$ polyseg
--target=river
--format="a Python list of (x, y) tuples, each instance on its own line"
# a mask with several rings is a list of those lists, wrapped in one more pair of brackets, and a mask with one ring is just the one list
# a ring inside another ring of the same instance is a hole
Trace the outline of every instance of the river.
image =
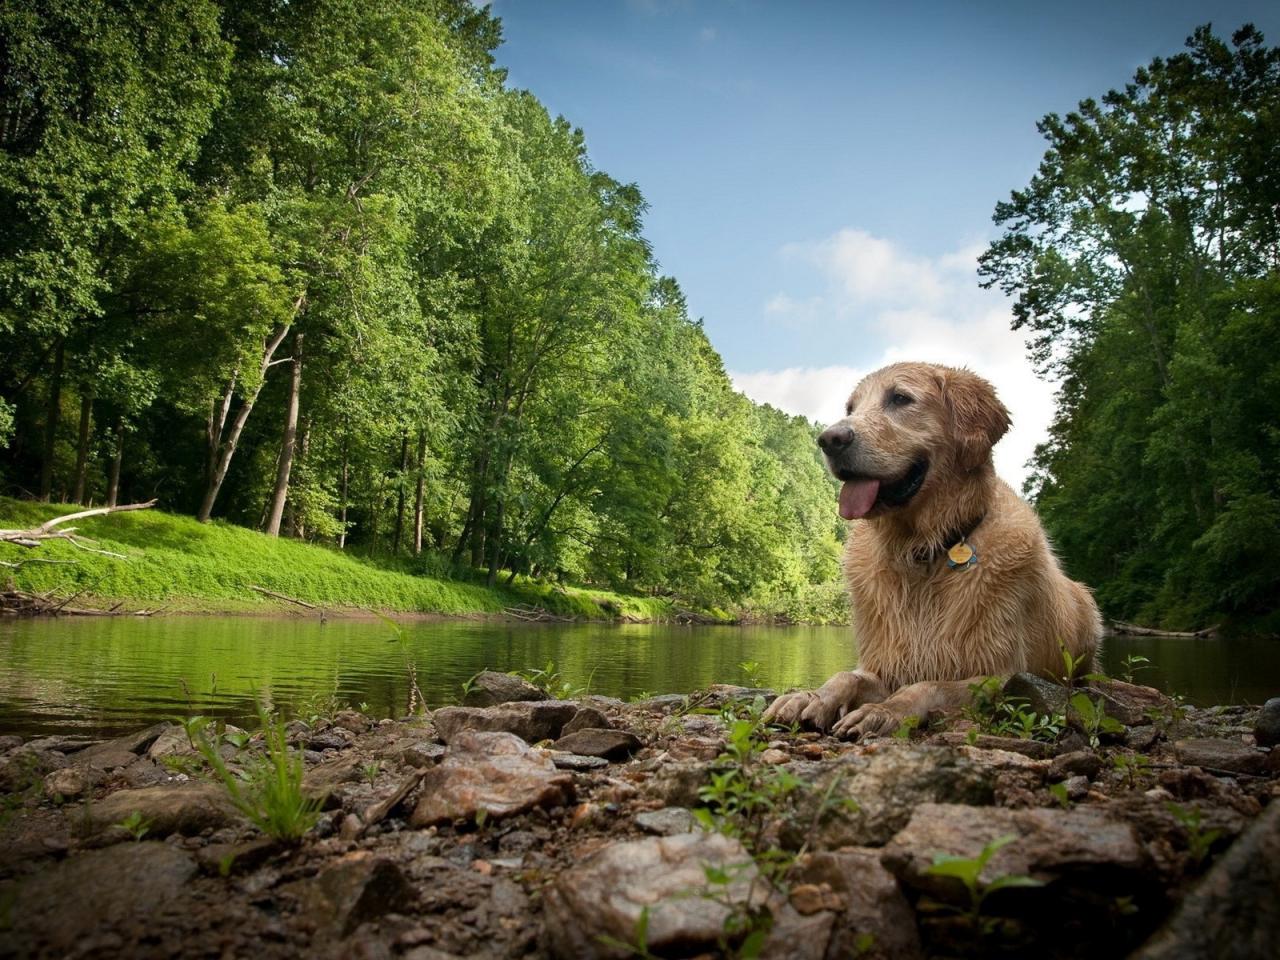
[[(232, 617), (49, 618), (0, 623), (0, 734), (40, 735), (58, 733), (109, 736), (164, 719), (200, 714), (242, 721), (254, 714), (255, 696), (294, 715), (322, 712), (336, 702), (360, 707), (375, 716), (404, 715), (415, 683), (429, 707), (458, 702), (464, 682), (478, 671), (543, 668), (552, 663), (563, 685), (627, 699), (649, 694), (689, 691), (715, 681), (780, 688), (814, 685), (853, 663), (856, 655), (849, 627), (709, 627), (664, 625), (538, 624), (474, 621), (409, 621), (396, 625), (377, 620)], [(1147, 656), (1154, 665), (1136, 678), (1199, 704), (1259, 702), (1280, 693), (1280, 643), (1269, 641), (1218, 641), (1152, 637), (1108, 639), (1103, 658), (1108, 672), (1120, 676), (1126, 655)]]

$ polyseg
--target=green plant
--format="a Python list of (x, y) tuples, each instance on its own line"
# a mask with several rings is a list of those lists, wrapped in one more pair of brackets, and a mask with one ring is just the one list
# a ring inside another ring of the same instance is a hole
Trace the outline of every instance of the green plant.
[(1061, 715), (1041, 715), (1030, 709), (1028, 701), (1023, 698), (1005, 696), (1000, 678), (990, 677), (969, 686), (970, 698), (964, 715), (978, 726), (969, 732), (968, 741), (972, 746), (979, 732), (1049, 742), (1055, 741), (1065, 726), (1065, 718)]
[(379, 761), (375, 760), (364, 765), (361, 769), (362, 775), (369, 783), (371, 787), (375, 785), (376, 779), (381, 770), (381, 765)]
[(643, 906), (636, 922), (631, 941), (624, 941), (608, 935), (600, 935), (597, 939), (602, 945), (625, 952), (631, 956), (647, 960), (658, 960), (657, 956), (649, 951), (648, 944), (648, 931), (651, 913), (649, 906)]
[(749, 686), (754, 687), (760, 686), (760, 672), (762, 665), (759, 661), (751, 660), (744, 660), (737, 665), (744, 675)]
[(1069, 701), (1070, 708), (1074, 713), (1091, 746), (1095, 748), (1100, 745), (1101, 734), (1121, 733), (1125, 727), (1117, 720), (1107, 715), (1101, 700), (1095, 701), (1086, 693), (1080, 692), (1073, 695)]
[(1064, 810), (1069, 809), (1070, 805), (1070, 800), (1067, 788), (1065, 784), (1060, 782), (1053, 784), (1048, 787), (1048, 791), (1050, 794)]
[(1221, 829), (1205, 830), (1202, 825), (1202, 813), (1199, 807), (1194, 805), (1188, 808), (1173, 802), (1167, 802), (1166, 807), (1183, 828), (1186, 838), (1188, 851), (1197, 866), (1203, 863), (1211, 851), (1212, 845), (1221, 835)]
[(585, 685), (575, 685), (564, 679), (558, 671), (554, 660), (549, 660), (543, 668), (508, 671), (510, 675), (518, 677), (544, 691), (554, 699), (561, 700), (579, 699), (589, 693), (595, 670), (593, 669)]
[(1062, 677), (1062, 683), (1069, 688), (1075, 686), (1076, 682), (1084, 676), (1084, 668), (1088, 666), (1092, 659), (1092, 653), (1086, 651), (1074, 657), (1063, 642), (1059, 641), (1060, 654), (1064, 670)]
[(921, 725), (921, 718), (916, 715), (909, 715), (903, 719), (899, 726), (892, 734), (894, 738), (902, 740), (909, 740), (912, 733)]
[(1154, 669), (1149, 660), (1146, 656), (1131, 654), (1121, 660), (1121, 675), (1126, 682), (1133, 683), (1136, 674), (1141, 671)]
[(150, 831), (151, 821), (143, 816), (140, 812), (135, 810), (115, 825), (122, 828), (133, 837), (135, 842), (140, 841)]
[(301, 754), (288, 748), (283, 722), (259, 707), (265, 755), (248, 760), (241, 776), (231, 773), (215, 744), (206, 737), (202, 728), (194, 731), (196, 748), (227, 790), (233, 804), (256, 826), (269, 836), (287, 842), (297, 842), (318, 820), (321, 800), (307, 796), (302, 790), (303, 766)]
[(1042, 882), (1031, 877), (1019, 875), (999, 875), (984, 884), (981, 880), (981, 874), (995, 853), (1015, 840), (1016, 836), (1009, 834), (997, 838), (985, 845), (976, 857), (971, 858), (942, 854), (935, 855), (932, 865), (924, 870), (929, 875), (954, 878), (962, 884), (969, 896), (969, 907), (964, 913), (985, 932), (989, 932), (990, 924), (981, 917), (982, 908), (987, 898), (998, 890), (1016, 887), (1042, 887)]
[(1138, 753), (1118, 753), (1111, 758), (1112, 766), (1125, 777), (1127, 785), (1131, 790), (1136, 788), (1139, 775), (1147, 773), (1151, 766), (1151, 761), (1146, 755)]
[(473, 674), (460, 684), (464, 701), (470, 694), (475, 687), (475, 682), (481, 674), (487, 672), (487, 667)]

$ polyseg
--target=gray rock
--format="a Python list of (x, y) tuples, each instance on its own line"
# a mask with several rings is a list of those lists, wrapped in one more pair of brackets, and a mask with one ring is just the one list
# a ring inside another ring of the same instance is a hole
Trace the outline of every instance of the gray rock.
[(410, 913), (416, 902), (415, 891), (398, 866), (389, 860), (376, 857), (367, 851), (356, 851), (328, 867), (315, 877), (286, 885), (283, 890), (297, 897), (303, 913), (313, 918), (317, 928), (344, 938), (352, 933), (359, 925), (391, 912)]
[(559, 737), (565, 724), (569, 722), (577, 712), (576, 703), (561, 701), (508, 703), (488, 708), (448, 707), (436, 711), (433, 717), (438, 734), (445, 743), (452, 744), (462, 731), (503, 732), (514, 734), (530, 744)]
[(175, 724), (162, 731), (150, 745), (145, 755), (153, 760), (160, 761), (164, 756), (177, 755), (194, 755), (196, 752), (186, 731), (180, 726)]
[[(138, 756), (146, 753), (148, 748), (162, 735), (176, 726), (167, 722), (159, 722), (151, 726), (122, 737), (96, 744), (75, 753), (74, 763), (104, 770), (120, 766), (125, 766)], [(133, 755), (127, 760), (120, 759), (124, 753)]]
[(314, 766), (305, 772), (302, 782), (302, 791), (308, 798), (319, 801), (328, 809), (341, 804), (341, 794), (345, 785), (358, 782), (363, 779), (362, 765), (368, 761), (355, 752), (343, 754)]
[(572, 753), (559, 751), (550, 751), (551, 760), (557, 768), (577, 772), (587, 772), (602, 769), (609, 766), (609, 761), (603, 757), (580, 755)]
[(418, 803), (410, 818), (410, 826), (419, 827), (462, 820), (474, 820), (478, 812), (484, 811), (486, 818), (494, 820), (521, 813), (536, 807), (552, 807), (568, 803), (573, 797), (572, 776), (557, 769), (544, 751), (530, 749), (520, 738), (510, 733), (463, 731), (458, 733), (451, 744), (449, 753), (441, 763), (425, 772)]
[(0, 753), (4, 753), (21, 745), (23, 741), (21, 737), (16, 735), (0, 735)]
[(679, 694), (667, 694), (652, 697), (634, 704), (635, 708), (654, 713), (668, 714), (684, 706), (688, 698)]
[(137, 812), (147, 823), (150, 837), (162, 837), (175, 833), (193, 837), (206, 829), (215, 830), (244, 822), (243, 818), (231, 802), (226, 790), (220, 785), (191, 781), (134, 789), (117, 791), (87, 806), (85, 817), (92, 833), (103, 833)]
[(1275, 955), (1276, 944), (1280, 943), (1280, 904), (1275, 895), (1280, 886), (1280, 803), (1273, 801), (1215, 864), (1183, 901), (1162, 929), (1131, 957), (1135, 960), (1246, 960)]
[(1097, 776), (1101, 768), (1101, 760), (1094, 752), (1087, 750), (1083, 750), (1059, 755), (1052, 760), (1048, 773), (1048, 779), (1052, 782), (1060, 782), (1074, 776), (1083, 776), (1091, 780)]
[(1067, 795), (1068, 799), (1076, 801), (1082, 800), (1088, 794), (1090, 787), (1090, 782), (1089, 778), (1083, 775), (1076, 775), (1066, 778), (1063, 782)]
[(579, 730), (591, 728), (600, 729), (607, 729), (611, 727), (608, 717), (597, 708), (583, 705), (561, 731), (562, 736), (573, 733)]
[(634, 822), (644, 832), (660, 836), (671, 836), (692, 832), (695, 826), (693, 817), (689, 809), (682, 807), (665, 807), (659, 810), (642, 812), (635, 815)]
[(1139, 725), (1128, 728), (1125, 738), (1125, 745), (1137, 751), (1149, 751), (1160, 738), (1160, 731), (1155, 725)]
[(697, 804), (699, 800), (698, 791), (710, 781), (710, 764), (694, 761), (676, 761), (663, 763), (657, 770), (648, 788), (648, 792), (653, 798), (671, 806), (682, 806), (689, 807)]
[(342, 727), (333, 727), (327, 730), (312, 734), (307, 738), (306, 745), (310, 750), (343, 750), (352, 745), (356, 738), (352, 732)]
[(54, 771), (47, 775), (44, 780), (44, 789), (46, 797), (52, 800), (73, 800), (78, 798), (86, 792), (93, 784), (94, 780), (88, 772), (79, 768), (69, 767)]
[(1255, 722), (1254, 733), (1258, 746), (1265, 747), (1275, 746), (1280, 743), (1280, 697), (1273, 697), (1264, 703)]
[(625, 759), (640, 749), (642, 742), (639, 737), (627, 731), (610, 729), (584, 728), (562, 737), (554, 743), (554, 749), (586, 756), (599, 757), (612, 761)]
[(968, 732), (948, 731), (931, 738), (930, 742), (954, 746), (970, 746), (985, 750), (997, 750), (1022, 754), (1033, 759), (1041, 759), (1049, 757), (1053, 751), (1049, 743), (1027, 739), (980, 734), (972, 738), (972, 743)]
[[(798, 846), (809, 838), (813, 849), (830, 849), (845, 846), (872, 846), (885, 843), (907, 823), (913, 809), (920, 803), (990, 804), (994, 797), (994, 772), (946, 748), (885, 742), (874, 753), (823, 764), (811, 790), (806, 790), (797, 803), (798, 815), (788, 833), (802, 826), (806, 830), (817, 812), (816, 805), (827, 797), (828, 809), (819, 819), (813, 837), (788, 836)], [(838, 802), (847, 799), (854, 801), (852, 805)]]
[(1027, 701), (1027, 708), (1038, 714), (1048, 716), (1065, 714), (1070, 692), (1066, 687), (1031, 673), (1019, 673), (1011, 676), (1004, 686), (1003, 692), (1006, 697), (1016, 697)]
[[(745, 903), (758, 873), (752, 859), (738, 841), (717, 834), (691, 833), (674, 836), (615, 843), (563, 871), (544, 892), (546, 933), (552, 956), (569, 960), (622, 957), (629, 954), (601, 943), (602, 936), (633, 944), (642, 910), (648, 909), (647, 949), (659, 955), (691, 956), (701, 951), (715, 951), (732, 904)], [(731, 881), (715, 888), (713, 897), (699, 895), (709, 890), (705, 867), (717, 867), (730, 872)]]
[(17, 748), (9, 753), (0, 763), (0, 793), (20, 793), (39, 787), (47, 773), (68, 767), (67, 758), (58, 752), (36, 749), (29, 744)]
[(1150, 724), (1152, 715), (1167, 715), (1173, 704), (1171, 700), (1154, 688), (1112, 679), (1090, 681), (1088, 690), (1095, 699), (1101, 698), (1106, 713), (1127, 726)]
[(1209, 770), (1258, 775), (1263, 773), (1267, 765), (1268, 754), (1240, 741), (1207, 738), (1177, 740), (1173, 745), (1179, 763), (1189, 766), (1198, 766)]
[(487, 707), (510, 702), (543, 701), (551, 699), (547, 692), (520, 677), (509, 674), (492, 671), (483, 671), (469, 681), (469, 688), (464, 698), (464, 705), (472, 707)]
[(932, 875), (928, 870), (937, 854), (975, 858), (986, 844), (1008, 833), (1016, 839), (999, 850), (985, 867), (980, 879), (985, 884), (1002, 875), (1024, 875), (1054, 886), (1018, 890), (1021, 896), (1056, 900), (1068, 886), (1087, 892), (1092, 881), (1103, 876), (1118, 889), (1138, 890), (1155, 882), (1149, 874), (1149, 859), (1130, 824), (1113, 820), (1100, 810), (1082, 806), (1070, 810), (981, 808), (960, 805), (925, 803), (916, 808), (909, 822), (884, 849), (881, 862), (904, 884), (930, 896), (958, 905), (968, 905), (968, 894), (955, 878)]
[(394, 751), (390, 751), (391, 756), (403, 764), (420, 769), (432, 766), (445, 756), (447, 748), (440, 744), (428, 741), (414, 741), (404, 745), (398, 745)]
[[(18, 956), (70, 956), (91, 939), (108, 934), (116, 926), (128, 922), (136, 929), (147, 929), (146, 918), (182, 893), (197, 867), (185, 853), (166, 843), (143, 842), (117, 845), (76, 855), (21, 882), (8, 914), (13, 925), (6, 935)], [(116, 955), (130, 955), (122, 942)]]
[(798, 895), (806, 884), (817, 894), (815, 906), (825, 906), (823, 894), (830, 892), (834, 897), (835, 914), (824, 956), (834, 958), (857, 957), (861, 960), (910, 960), (923, 956), (913, 910), (902, 893), (895, 877), (880, 864), (879, 849), (848, 848), (811, 854), (800, 860), (787, 877), (791, 887), (791, 904), (804, 914), (810, 910), (799, 901)]

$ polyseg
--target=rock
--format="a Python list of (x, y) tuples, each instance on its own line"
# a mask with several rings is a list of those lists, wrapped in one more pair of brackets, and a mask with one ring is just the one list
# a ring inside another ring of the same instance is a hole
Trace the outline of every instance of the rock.
[(21, 737), (17, 735), (0, 735), (0, 753), (4, 753), (17, 747), (22, 745), (23, 741)]
[(473, 820), (481, 809), (487, 818), (496, 820), (535, 808), (563, 805), (571, 801), (573, 794), (571, 775), (558, 770), (544, 751), (534, 751), (513, 733), (461, 731), (454, 736), (449, 753), (442, 762), (424, 773), (419, 801), (410, 818), (411, 826), (420, 827), (460, 820)]
[(1177, 740), (1173, 745), (1175, 754), (1179, 762), (1188, 766), (1197, 766), (1207, 770), (1259, 775), (1263, 773), (1267, 764), (1267, 754), (1243, 742), (1208, 738)]
[(641, 748), (642, 742), (639, 737), (627, 731), (595, 728), (583, 728), (562, 737), (554, 743), (554, 749), (586, 756), (599, 757), (612, 761), (624, 760)]
[(668, 754), (677, 759), (688, 759), (709, 761), (717, 758), (725, 750), (725, 741), (720, 737), (690, 736), (681, 736), (667, 746)]
[(608, 729), (612, 726), (607, 716), (597, 708), (589, 706), (585, 706), (580, 708), (570, 721), (565, 725), (561, 732), (562, 736), (570, 734), (580, 730), (589, 728), (602, 729)]
[(1160, 730), (1152, 725), (1139, 725), (1128, 728), (1125, 737), (1125, 745), (1134, 750), (1144, 752), (1152, 749), (1160, 737)]
[(928, 871), (938, 853), (973, 858), (990, 842), (1009, 833), (1016, 839), (998, 851), (983, 870), (980, 881), (985, 884), (1002, 875), (1026, 875), (1054, 887), (1020, 889), (1023, 898), (1037, 896), (1051, 899), (1063, 896), (1066, 887), (1088, 890), (1092, 878), (1105, 877), (1108, 889), (1127, 882), (1136, 891), (1153, 881), (1143, 875), (1150, 863), (1130, 824), (1113, 820), (1098, 808), (1078, 807), (1070, 810), (981, 808), (950, 804), (925, 803), (916, 808), (909, 822), (884, 849), (881, 862), (903, 883), (934, 898), (960, 905), (968, 905), (968, 894), (954, 878), (932, 875)]
[(361, 924), (392, 912), (408, 913), (413, 909), (417, 898), (413, 887), (396, 864), (389, 860), (376, 857), (367, 851), (358, 851), (344, 857), (313, 878), (286, 885), (283, 890), (298, 898), (302, 912), (312, 917), (318, 929), (325, 930), (345, 938)]
[(464, 697), (464, 705), (471, 707), (487, 707), (510, 702), (545, 701), (551, 699), (547, 692), (518, 676), (486, 670), (478, 674), (469, 681), (468, 689)]
[[(169, 844), (141, 841), (78, 854), (21, 882), (7, 913), (13, 926), (5, 933), (6, 946), (20, 956), (69, 956), (80, 952), (88, 941), (112, 933), (116, 926), (132, 920), (132, 928), (144, 932), (150, 927), (146, 920), (170, 901), (181, 896), (197, 867), (187, 855)], [(121, 956), (132, 955), (122, 942), (112, 953)]]
[(683, 707), (689, 698), (679, 694), (667, 694), (649, 698), (632, 705), (637, 709), (653, 713), (668, 714)]
[(342, 727), (333, 727), (327, 730), (310, 734), (306, 741), (306, 745), (309, 749), (318, 751), (327, 750), (342, 750), (351, 746), (357, 737), (349, 730)]
[(550, 751), (551, 760), (557, 768), (578, 772), (587, 772), (608, 767), (609, 761), (603, 757), (580, 755), (568, 752)]
[(93, 782), (90, 776), (85, 770), (70, 767), (51, 772), (44, 778), (44, 790), (47, 798), (57, 801), (73, 800), (81, 796), (91, 787)]
[(1070, 692), (1067, 688), (1037, 675), (1025, 672), (1012, 675), (1003, 687), (1003, 693), (1006, 698), (1020, 698), (1026, 701), (1027, 708), (1040, 715), (1051, 716), (1065, 714)]
[(1083, 776), (1091, 780), (1097, 776), (1101, 768), (1101, 760), (1096, 754), (1088, 750), (1082, 750), (1059, 755), (1051, 762), (1048, 774), (1049, 782), (1058, 782), (1066, 780), (1074, 776)]
[(791, 755), (784, 750), (775, 748), (768, 748), (760, 754), (760, 762), (767, 765), (778, 765), (788, 763), (791, 759)]
[(1254, 733), (1257, 745), (1261, 747), (1270, 747), (1280, 744), (1280, 697), (1273, 697), (1264, 703), (1255, 722)]
[(362, 767), (367, 759), (353, 751), (314, 766), (303, 774), (302, 791), (308, 798), (320, 801), (325, 808), (332, 808), (341, 804), (341, 789), (344, 785), (358, 782), (363, 778)]
[(1280, 804), (1273, 801), (1253, 824), (1228, 849), (1178, 907), (1169, 921), (1133, 956), (1133, 960), (1182, 960), (1187, 957), (1219, 960), (1244, 960), (1272, 956), (1280, 939), (1280, 904), (1275, 895), (1280, 886)]
[(346, 730), (357, 735), (363, 734), (369, 731), (371, 727), (370, 719), (355, 710), (345, 709), (334, 715), (332, 722), (334, 727)]
[[(849, 757), (824, 764), (811, 790), (807, 790), (797, 802), (797, 816), (788, 829), (788, 838), (798, 846), (808, 840), (813, 849), (884, 844), (907, 823), (912, 811), (919, 803), (991, 804), (994, 796), (994, 773), (946, 748), (902, 743), (882, 742), (874, 753)], [(794, 831), (806, 830), (817, 814), (816, 805), (826, 797), (829, 811), (819, 818), (814, 837), (802, 836)], [(852, 804), (839, 803), (847, 798)]]
[(561, 701), (507, 703), (489, 708), (446, 707), (436, 711), (433, 717), (438, 734), (445, 743), (452, 744), (462, 731), (503, 732), (514, 734), (530, 744), (559, 737), (565, 724), (573, 718), (578, 708), (574, 703)]
[(1086, 797), (1090, 788), (1090, 779), (1083, 775), (1068, 776), (1063, 782), (1069, 800), (1078, 801)]
[(244, 820), (232, 803), (223, 786), (210, 783), (190, 781), (115, 792), (87, 806), (86, 817), (91, 833), (102, 833), (134, 814), (139, 814), (148, 825), (148, 837), (162, 837), (175, 833), (190, 836), (240, 823)]
[(948, 731), (931, 738), (930, 742), (943, 744), (955, 747), (968, 746), (984, 750), (997, 750), (1018, 753), (1033, 759), (1041, 759), (1049, 757), (1053, 752), (1050, 744), (1038, 741), (1013, 737), (1005, 737), (980, 734), (970, 740), (968, 733)]
[(1154, 688), (1112, 679), (1090, 681), (1089, 694), (1101, 696), (1106, 713), (1127, 726), (1150, 724), (1152, 715), (1166, 715), (1173, 705), (1171, 700)]
[(1002, 771), (1014, 770), (1032, 774), (1035, 781), (1042, 780), (1047, 772), (1049, 765), (1048, 761), (1034, 759), (1026, 753), (1009, 751), (1001, 749), (985, 749), (974, 746), (963, 745), (956, 749), (957, 754), (972, 761), (980, 766)]
[(403, 764), (420, 769), (432, 766), (445, 756), (447, 750), (442, 744), (426, 741), (414, 741), (403, 746), (397, 745), (396, 749), (387, 752), (383, 755), (396, 760)]
[(95, 752), (108, 752), (119, 749), (128, 751), (136, 755), (143, 755), (158, 737), (177, 726), (166, 721), (162, 721), (124, 736), (93, 745), (79, 752), (79, 758), (83, 759), (85, 754), (91, 754)]
[(665, 807), (658, 810), (642, 812), (635, 815), (634, 822), (644, 832), (660, 836), (671, 836), (692, 832), (695, 826), (693, 817), (689, 809), (682, 807)]
[(282, 844), (273, 838), (265, 837), (241, 843), (212, 843), (196, 851), (196, 859), (201, 869), (207, 873), (217, 875), (229, 875), (235, 873), (242, 873), (259, 867), (272, 856), (283, 849)]
[[(824, 952), (827, 957), (857, 957), (861, 960), (908, 960), (923, 956), (916, 928), (915, 917), (894, 876), (881, 865), (878, 850), (862, 848), (847, 848), (836, 851), (825, 851), (807, 855), (796, 864), (787, 878), (794, 883), (808, 884), (821, 892), (824, 888), (834, 894), (836, 917)], [(794, 901), (794, 887), (792, 903), (802, 914), (807, 911)], [(819, 909), (829, 909), (823, 902)]]
[(173, 755), (192, 755), (196, 752), (186, 731), (180, 726), (175, 724), (162, 731), (151, 744), (146, 753), (146, 757), (159, 762), (163, 757)]
[(648, 792), (653, 798), (668, 805), (690, 807), (699, 803), (699, 790), (710, 781), (710, 769), (709, 764), (691, 761), (664, 762), (658, 769), (649, 785)]
[(18, 794), (41, 786), (44, 778), (48, 773), (68, 766), (68, 760), (58, 752), (36, 749), (27, 744), (11, 751), (0, 763), (0, 793), (9, 794)]
[[(545, 891), (545, 929), (552, 956), (568, 960), (622, 957), (627, 953), (601, 943), (602, 936), (634, 944), (642, 911), (648, 909), (647, 949), (659, 955), (692, 956), (701, 951), (715, 952), (732, 904), (745, 903), (758, 872), (750, 856), (737, 840), (708, 832), (613, 843), (561, 873)], [(731, 881), (708, 891), (707, 866), (728, 871)], [(715, 897), (698, 895), (713, 891)]]

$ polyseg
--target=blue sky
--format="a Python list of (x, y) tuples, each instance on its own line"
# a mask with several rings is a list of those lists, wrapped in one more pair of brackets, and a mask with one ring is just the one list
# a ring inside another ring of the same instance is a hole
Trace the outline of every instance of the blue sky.
[(1014, 413), (1015, 429), (997, 449), (997, 467), (1015, 483), (1052, 414), (1052, 385), (1037, 382), (1008, 323), (1008, 307), (999, 295), (977, 289), (973, 258), (995, 234), (990, 218), (994, 203), (1029, 180), (1044, 150), (1034, 122), (1122, 84), (1154, 56), (1176, 53), (1197, 24), (1212, 21), (1220, 36), (1253, 21), (1273, 45), (1280, 42), (1280, 3), (1173, 0), (1162, 2), (771, 2), (747, 0), (494, 0), (506, 39), (497, 56), (515, 86), (531, 89), (549, 108), (584, 129), (593, 164), (620, 180), (637, 182), (650, 204), (646, 232), (664, 272), (677, 277), (740, 389), (757, 399), (824, 422), (839, 417), (844, 397), (862, 374), (894, 359), (928, 359), (967, 365), (991, 378)]

